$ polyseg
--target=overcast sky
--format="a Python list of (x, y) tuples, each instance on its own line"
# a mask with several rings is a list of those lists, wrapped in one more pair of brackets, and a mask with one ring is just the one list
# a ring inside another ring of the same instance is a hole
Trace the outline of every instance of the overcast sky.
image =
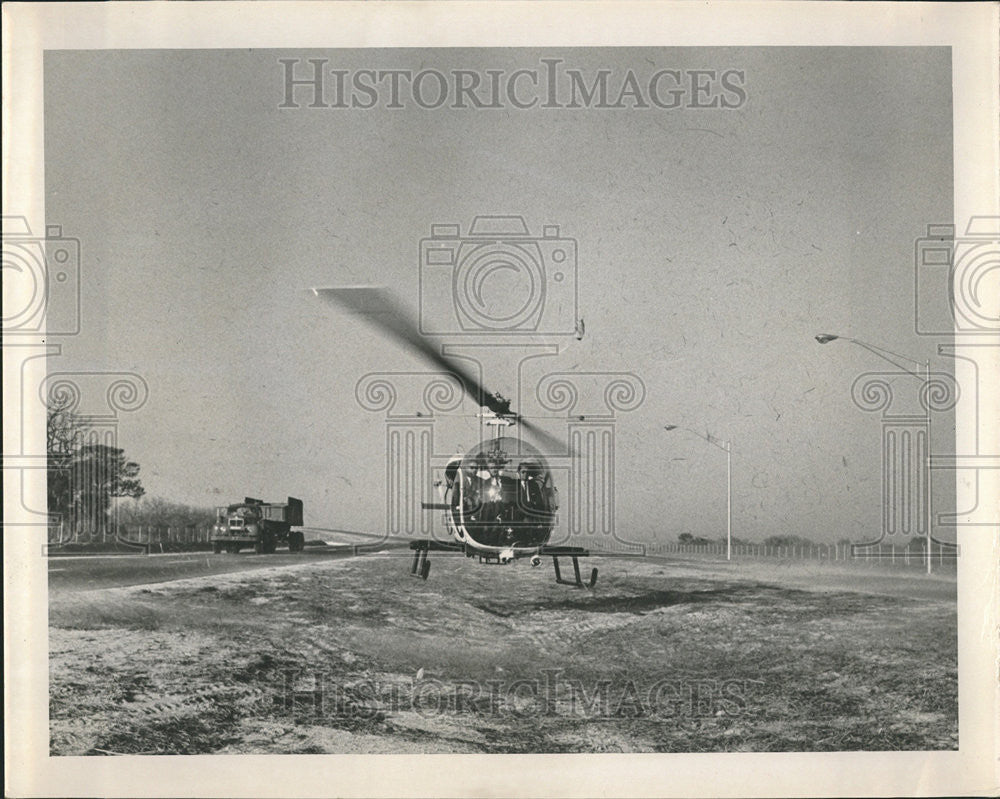
[[(734, 535), (751, 540), (788, 532), (821, 541), (872, 538), (881, 526), (880, 418), (853, 405), (850, 386), (859, 373), (892, 369), (858, 346), (815, 344), (818, 331), (855, 336), (947, 370), (933, 339), (914, 334), (914, 243), (929, 225), (952, 219), (951, 57), (947, 49), (873, 48), (633, 49), (582, 50), (108, 51), (47, 53), (45, 65), (46, 220), (81, 240), (82, 333), (66, 339), (50, 370), (135, 371), (150, 385), (147, 405), (122, 417), (118, 440), (140, 467), (148, 494), (200, 505), (222, 504), (247, 496), (303, 498), (308, 525), (382, 529), (385, 509), (384, 417), (359, 407), (354, 386), (367, 372), (421, 370), (429, 367), (360, 322), (308, 297), (308, 287), (357, 283), (390, 285), (415, 309), (419, 295), (419, 242), (440, 222), (468, 226), (477, 214), (519, 214), (535, 234), (551, 224), (577, 243), (577, 287), (586, 336), (546, 339), (562, 350), (525, 368), (527, 381), (552, 372), (633, 372), (645, 384), (645, 402), (616, 420), (616, 522), (624, 539), (673, 541), (682, 531), (716, 538), (725, 532), (725, 455), (671, 423), (733, 440)], [(308, 108), (279, 108), (284, 95), (282, 58), (328, 58), (328, 69), (499, 70), (536, 69), (551, 56), (591, 77), (604, 67), (617, 88), (630, 68), (646, 80), (658, 70), (740, 70), (746, 97), (737, 108), (420, 108), (388, 108), (384, 94), (373, 109)], [(435, 428), (438, 452), (472, 447), (478, 434), (469, 400)], [(523, 348), (486, 351), (487, 385), (508, 395)], [(952, 451), (951, 421), (935, 418), (934, 450)], [(937, 511), (946, 511), (953, 492), (938, 478)], [(544, 414), (533, 392), (522, 393), (522, 412)], [(906, 375), (896, 381), (901, 395), (920, 386)]]

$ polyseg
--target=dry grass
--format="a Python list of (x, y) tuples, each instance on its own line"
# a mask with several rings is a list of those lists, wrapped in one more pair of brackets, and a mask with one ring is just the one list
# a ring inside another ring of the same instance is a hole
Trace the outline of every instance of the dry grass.
[(605, 564), (597, 588), (588, 592), (555, 585), (544, 569), (479, 567), (463, 559), (436, 558), (429, 582), (408, 579), (401, 558), (373, 558), (320, 563), (278, 572), (217, 575), (173, 584), (53, 595), (50, 606), (51, 749), (53, 754), (263, 752), (344, 752), (811, 751), (957, 748), (955, 599), (886, 589), (874, 575), (866, 579), (870, 591), (795, 587), (795, 578), (624, 560)]

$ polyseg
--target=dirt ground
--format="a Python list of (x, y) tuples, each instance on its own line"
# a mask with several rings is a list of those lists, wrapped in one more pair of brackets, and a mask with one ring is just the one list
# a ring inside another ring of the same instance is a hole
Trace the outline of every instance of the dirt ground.
[(408, 562), (395, 554), (337, 560), (326, 559), (136, 585), (94, 588), (75, 583), (50, 587), (50, 734), (53, 755), (247, 753), (822, 751), (958, 748), (955, 579), (811, 565), (603, 559), (600, 581), (589, 591), (554, 584), (549, 566), (486, 567), (464, 558), (435, 556), (428, 582), (407, 577)]

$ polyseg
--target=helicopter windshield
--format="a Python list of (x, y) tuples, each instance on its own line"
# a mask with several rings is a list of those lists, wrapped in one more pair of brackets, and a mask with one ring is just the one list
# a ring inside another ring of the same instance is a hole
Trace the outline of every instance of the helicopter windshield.
[(467, 520), (513, 525), (551, 523), (558, 507), (558, 495), (546, 460), (534, 447), (516, 438), (502, 437), (482, 442), (462, 459), (458, 474), (459, 483), (454, 502), (460, 504)]

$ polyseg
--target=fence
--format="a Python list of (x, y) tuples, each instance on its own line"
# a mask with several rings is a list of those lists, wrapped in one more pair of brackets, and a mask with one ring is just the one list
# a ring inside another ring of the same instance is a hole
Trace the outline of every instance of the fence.
[(154, 525), (120, 524), (91, 528), (80, 526), (70, 529), (66, 524), (50, 528), (48, 534), (48, 542), (50, 546), (85, 544), (114, 544), (119, 543), (146, 546), (154, 546), (168, 544), (187, 544), (206, 543), (210, 542), (211, 525)]
[[(732, 545), (732, 560), (761, 559), (833, 562), (838, 561), (906, 567), (926, 566), (925, 549), (882, 543), (872, 547), (855, 544), (828, 544), (774, 545), (739, 543)], [(625, 543), (618, 541), (595, 540), (578, 542), (596, 551), (653, 556), (686, 556), (718, 559), (726, 557), (727, 549), (725, 542), (706, 544), (661, 543)], [(932, 566), (955, 566), (958, 555), (958, 546), (932, 542), (931, 555)]]
[[(776, 545), (736, 543), (731, 547), (733, 560), (760, 559), (863, 563), (905, 567), (917, 567), (926, 565), (925, 549), (882, 543), (874, 547), (855, 544), (825, 544)], [(149, 547), (172, 545), (206, 544), (210, 542), (211, 527), (207, 525), (153, 525), (119, 524), (90, 530), (80, 527), (69, 531), (64, 524), (49, 530), (48, 542), (50, 546), (77, 544), (122, 544)], [(662, 543), (629, 543), (603, 538), (581, 539), (566, 543), (586, 546), (595, 552), (655, 556), (699, 557), (717, 559), (726, 557), (725, 542), (706, 544)], [(958, 546), (933, 541), (931, 551), (932, 566), (955, 566), (958, 555)]]

